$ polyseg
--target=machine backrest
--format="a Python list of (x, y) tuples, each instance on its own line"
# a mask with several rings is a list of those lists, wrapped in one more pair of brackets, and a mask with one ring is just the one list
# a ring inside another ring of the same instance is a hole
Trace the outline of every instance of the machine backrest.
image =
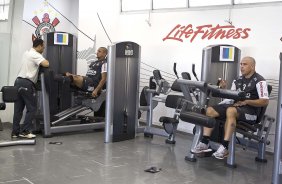
[(177, 80), (175, 80), (172, 85), (171, 88), (171, 90), (179, 92), (183, 92), (182, 91), (179, 84), (178, 85)]
[(183, 79), (190, 80), (191, 80), (191, 77), (189, 73), (187, 72), (182, 72), (182, 74), (181, 74)]
[(140, 94), (139, 104), (140, 103), (139, 105), (142, 106), (148, 106), (148, 101), (146, 97), (146, 89), (150, 89), (149, 88), (148, 86), (145, 86), (142, 90)]

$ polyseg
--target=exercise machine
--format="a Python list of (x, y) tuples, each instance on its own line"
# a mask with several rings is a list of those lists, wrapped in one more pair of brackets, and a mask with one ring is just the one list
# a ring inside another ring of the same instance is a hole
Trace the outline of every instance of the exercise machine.
[[(169, 92), (181, 92), (179, 85), (177, 85), (176, 81), (171, 85), (163, 78), (159, 70), (153, 70), (153, 79), (156, 84), (156, 87), (152, 89), (151, 87), (144, 87), (141, 93), (140, 98), (140, 105), (139, 110), (147, 112), (146, 117), (146, 127), (138, 127), (137, 131), (140, 133), (144, 133), (144, 136), (147, 137), (153, 138), (154, 135), (162, 136), (168, 138), (164, 141), (168, 144), (175, 144), (175, 136), (178, 124), (179, 124), (179, 119), (178, 115), (180, 111), (181, 107), (181, 100), (184, 99), (183, 95), (176, 95)], [(174, 117), (161, 116), (159, 120), (162, 124), (163, 128), (153, 127), (153, 109), (157, 106), (159, 102), (164, 103), (166, 107), (174, 109)], [(186, 72), (182, 72), (182, 78), (191, 79), (190, 74)], [(173, 69), (175, 74), (177, 78), (179, 78), (177, 72), (176, 67), (176, 63), (174, 63), (174, 67)], [(149, 81), (152, 82), (152, 76)], [(153, 86), (152, 84), (148, 86)]]
[[(237, 122), (236, 130), (233, 134), (229, 144), (229, 154), (227, 160), (227, 165), (230, 167), (236, 167), (235, 160), (235, 145), (236, 143), (244, 147), (252, 148), (256, 150), (258, 154), (255, 160), (259, 162), (266, 162), (265, 151), (266, 145), (269, 144), (268, 137), (269, 132), (271, 128), (272, 123), (274, 122), (274, 118), (264, 114), (266, 110), (266, 107), (262, 107), (261, 113), (258, 117), (256, 124), (252, 125), (242, 121)], [(184, 121), (192, 123), (196, 125), (201, 128), (200, 130), (196, 130), (192, 144), (191, 149), (197, 145), (200, 140), (202, 136), (202, 127), (214, 128), (217, 124), (221, 124), (225, 123), (221, 120), (208, 117), (203, 114), (198, 112), (194, 110), (196, 108), (190, 108), (192, 103), (190, 93), (186, 92), (192, 87), (194, 88), (198, 88), (204, 93), (209, 94), (214, 97), (232, 99), (237, 100), (241, 100), (245, 99), (245, 93), (241, 92), (224, 89), (218, 89), (216, 85), (211, 85), (204, 82), (181, 80), (177, 80), (183, 89), (185, 98), (188, 102), (187, 105), (184, 105), (180, 114), (180, 119)], [(185, 159), (189, 161), (196, 162), (196, 155), (189, 151)], [(217, 142), (212, 142), (211, 140), (210, 145), (213, 150), (217, 149), (219, 145)], [(201, 156), (211, 156), (212, 152), (208, 154), (200, 155)], [(243, 135), (240, 137), (236, 137), (236, 133)], [(269, 85), (269, 89), (271, 88)], [(197, 106), (197, 104), (194, 105)]]
[[(217, 84), (218, 78), (220, 78), (228, 81), (228, 85), (227, 88), (231, 88), (232, 80), (239, 75), (239, 68), (240, 50), (234, 46), (228, 45), (215, 45), (213, 46), (209, 46), (203, 49), (203, 55), (201, 79), (203, 81), (190, 81), (178, 80), (185, 97), (188, 101), (194, 103), (191, 98), (190, 94), (191, 88), (197, 88), (201, 91), (199, 101), (194, 104), (196, 104), (204, 108), (208, 105), (213, 105), (219, 102), (222, 98), (237, 99), (244, 99), (244, 94), (236, 91), (218, 89), (218, 86), (209, 84)], [(256, 124), (252, 126), (248, 126), (248, 124), (244, 122), (237, 122), (236, 131), (232, 136), (229, 147), (229, 155), (227, 161), (227, 165), (231, 167), (236, 167), (235, 160), (235, 143), (245, 146), (243, 148), (250, 147), (254, 148), (259, 152), (255, 161), (266, 162), (265, 153), (265, 146), (270, 143), (267, 139), (271, 126), (275, 119), (264, 114), (266, 107), (261, 109), (262, 110)], [(203, 131), (203, 126), (211, 128), (215, 128), (211, 137), (211, 146), (215, 151), (219, 145), (217, 142), (221, 142), (223, 138), (223, 122), (220, 123), (219, 120), (208, 117), (202, 114), (183, 109), (180, 114), (180, 119), (192, 123), (196, 125), (195, 134), (191, 148), (195, 147), (201, 139)], [(185, 159), (189, 161), (196, 161), (196, 156), (189, 151)], [(236, 137), (236, 132), (243, 136), (241, 137)]]
[(282, 138), (282, 124), (281, 120), (282, 114), (281, 108), (282, 108), (282, 67), (282, 54), (281, 52), (279, 56), (280, 58), (280, 67), (279, 86), (279, 93), (277, 105), (277, 116), (275, 136), (274, 155), (273, 167), (272, 184), (280, 184), (282, 181), (282, 176), (281, 178), (282, 170), (282, 144), (281, 146)]
[[(93, 119), (93, 112), (98, 110), (103, 102), (105, 101), (105, 92), (104, 90), (97, 99), (93, 99), (91, 95), (83, 94), (78, 96), (79, 91), (71, 87), (69, 78), (62, 75), (67, 72), (76, 74), (77, 52), (77, 38), (71, 34), (63, 32), (54, 32), (50, 33), (44, 34), (45, 48), (43, 55), (49, 62), (49, 69), (43, 69), (39, 76), (40, 89), (38, 93), (38, 104), (37, 129), (43, 129), (43, 137), (50, 137), (52, 134), (57, 133), (69, 132), (104, 128), (104, 119), (98, 122)], [(85, 116), (90, 113), (92, 116)]]
[(106, 103), (105, 138), (106, 143), (126, 140), (135, 138), (135, 129), (138, 118), (138, 113), (139, 95), (138, 97), (139, 85), (140, 62), (141, 54), (141, 47), (136, 43), (127, 41), (123, 42), (116, 43), (108, 47), (108, 62), (107, 85)]
[[(43, 116), (43, 137), (50, 137), (54, 133), (58, 133), (78, 131), (87, 130), (102, 129), (105, 125), (104, 121), (97, 122), (95, 119), (89, 117), (87, 121), (85, 121), (86, 116), (79, 116), (79, 113), (82, 113), (86, 111), (91, 111), (86, 113), (91, 113), (99, 110), (102, 104), (106, 98), (106, 90), (102, 91), (100, 95), (96, 98), (91, 97), (91, 94), (86, 93), (88, 92), (79, 91), (80, 95), (78, 96), (74, 96), (74, 105), (64, 110), (57, 113), (52, 113), (50, 107), (50, 101), (49, 97), (53, 90), (54, 91), (53, 87), (58, 83), (63, 83), (62, 86), (70, 86), (70, 82), (67, 77), (61, 76), (55, 76), (53, 72), (47, 69), (40, 74), (41, 90), (41, 105)], [(77, 91), (72, 91), (70, 87), (63, 89), (70, 92), (74, 93)], [(60, 95), (63, 93), (58, 93), (56, 94)]]
[[(140, 106), (140, 109), (147, 112), (146, 117), (146, 126), (142, 128), (140, 126), (138, 131), (144, 133), (144, 136), (147, 137), (153, 138), (153, 134), (154, 135), (162, 136), (167, 138), (165, 142), (169, 144), (175, 144), (175, 136), (177, 128), (179, 122), (177, 114), (179, 113), (179, 98), (184, 98), (180, 95), (170, 95), (169, 93), (171, 90), (180, 92), (176, 85), (171, 86), (165, 79), (163, 79), (159, 70), (153, 70), (154, 79), (156, 82), (156, 89), (145, 88), (142, 95), (144, 95), (147, 103), (141, 104), (144, 106)], [(153, 127), (153, 110), (159, 102), (164, 103), (166, 107), (170, 108), (175, 109), (174, 117), (170, 117), (162, 116), (159, 120), (162, 124), (164, 128)], [(160, 98), (160, 94), (165, 95)]]

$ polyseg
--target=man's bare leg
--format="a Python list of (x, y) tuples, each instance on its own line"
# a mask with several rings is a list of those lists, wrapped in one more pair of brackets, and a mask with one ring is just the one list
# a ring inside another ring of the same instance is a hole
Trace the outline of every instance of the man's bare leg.
[(75, 75), (68, 72), (67, 71), (65, 75), (68, 76), (72, 76), (73, 80), (73, 84), (78, 87), (81, 88), (83, 87), (83, 77), (79, 75)]
[[(212, 107), (208, 107), (206, 110), (206, 116), (211, 117), (213, 117), (214, 118), (219, 116), (218, 112), (215, 111)], [(210, 137), (212, 133), (213, 129), (214, 128), (210, 128), (204, 127), (203, 130), (203, 136), (207, 136)]]
[(225, 132), (224, 139), (225, 141), (229, 141), (232, 135), (235, 130), (236, 126), (236, 121), (238, 114), (237, 109), (234, 107), (229, 107), (226, 112), (226, 117), (225, 128)]
[(228, 149), (229, 141), (232, 135), (235, 130), (236, 126), (236, 121), (238, 114), (237, 109), (234, 107), (228, 107), (226, 111), (226, 115), (225, 130), (224, 139), (222, 143), (219, 147), (217, 151), (213, 153), (213, 156), (218, 159), (223, 159), (227, 157), (229, 153), (228, 154)]
[[(197, 154), (211, 152), (212, 150), (209, 146), (210, 137), (213, 130), (213, 128), (211, 128), (203, 127), (203, 136), (200, 142), (193, 148), (191, 150), (192, 153)], [(206, 111), (206, 115), (210, 117), (217, 117), (219, 116), (218, 112), (215, 111), (214, 108), (210, 107), (208, 107)]]

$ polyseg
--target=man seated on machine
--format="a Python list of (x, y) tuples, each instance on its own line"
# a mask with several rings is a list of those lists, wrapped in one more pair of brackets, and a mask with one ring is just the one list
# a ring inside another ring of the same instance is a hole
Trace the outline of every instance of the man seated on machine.
[[(267, 84), (264, 78), (255, 71), (255, 59), (251, 57), (244, 57), (240, 63), (240, 68), (242, 76), (233, 81), (232, 85), (231, 90), (244, 91), (246, 94), (246, 100), (241, 101), (225, 100), (221, 103), (217, 105), (210, 107), (206, 108), (206, 115), (210, 117), (216, 118), (225, 119), (225, 128), (224, 139), (222, 143), (219, 147), (217, 151), (213, 153), (213, 156), (218, 159), (225, 159), (228, 155), (228, 149), (229, 141), (236, 127), (236, 121), (243, 121), (252, 124), (256, 123), (257, 116), (259, 115), (261, 108), (259, 107), (267, 106), (269, 101)], [(202, 140), (198, 144), (195, 148), (191, 149), (191, 153), (197, 154), (211, 151), (209, 144), (211, 133), (212, 135), (213, 128), (204, 127), (203, 136)], [(219, 85), (222, 88), (226, 88), (226, 81), (222, 80)]]
[(75, 75), (68, 72), (67, 71), (66, 76), (70, 77), (73, 85), (85, 91), (93, 92), (92, 93), (92, 97), (97, 97), (102, 89), (105, 89), (105, 85), (107, 77), (107, 63), (106, 59), (107, 53), (107, 49), (104, 47), (100, 47), (97, 51), (96, 55), (98, 60), (91, 62), (89, 66), (88, 65), (88, 70), (86, 74), (86, 76)]

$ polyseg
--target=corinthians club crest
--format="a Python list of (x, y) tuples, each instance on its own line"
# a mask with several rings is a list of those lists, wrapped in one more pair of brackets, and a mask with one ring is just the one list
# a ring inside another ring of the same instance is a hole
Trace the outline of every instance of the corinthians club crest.
[(59, 18), (54, 18), (54, 19), (50, 24), (50, 20), (48, 12), (47, 14), (46, 12), (43, 16), (42, 21), (42, 23), (37, 16), (34, 16), (32, 19), (32, 20), (37, 26), (35, 32), (36, 37), (39, 38), (44, 34), (47, 33), (51, 32), (55, 32), (55, 26), (56, 26), (61, 22), (57, 19)]

